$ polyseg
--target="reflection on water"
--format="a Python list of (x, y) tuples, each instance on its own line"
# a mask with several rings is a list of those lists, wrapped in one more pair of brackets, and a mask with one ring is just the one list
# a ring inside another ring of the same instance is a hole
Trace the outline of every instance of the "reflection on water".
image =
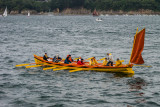
[(130, 87), (131, 91), (133, 90), (137, 90), (135, 91), (140, 90), (144, 87), (142, 86), (146, 86), (147, 82), (146, 84), (145, 80), (139, 77), (135, 78), (133, 76), (133, 78), (128, 80), (127, 83)]
[(134, 76), (134, 74), (128, 73), (114, 73), (114, 77), (122, 77), (120, 78), (126, 77), (130, 77)]
[(127, 83), (128, 84), (130, 88), (129, 88), (131, 92), (133, 91), (134, 92), (134, 96), (139, 97), (134, 101), (137, 103), (145, 103), (146, 102), (146, 98), (145, 100), (144, 95), (146, 93), (141, 92), (142, 90), (147, 84), (145, 80), (139, 77), (134, 78), (133, 76), (133, 78), (128, 80)]

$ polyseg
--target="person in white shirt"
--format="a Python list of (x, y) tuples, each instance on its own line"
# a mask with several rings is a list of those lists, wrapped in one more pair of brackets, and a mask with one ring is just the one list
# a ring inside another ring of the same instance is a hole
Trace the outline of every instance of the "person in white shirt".
[(113, 61), (114, 63), (113, 57), (111, 53), (107, 53), (108, 58), (108, 62), (106, 66), (109, 66), (110, 63), (112, 67), (113, 65)]

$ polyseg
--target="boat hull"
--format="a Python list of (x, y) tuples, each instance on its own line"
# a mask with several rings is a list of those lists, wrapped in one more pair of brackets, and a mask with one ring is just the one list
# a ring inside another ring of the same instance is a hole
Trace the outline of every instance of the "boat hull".
[(78, 65), (74, 62), (73, 64), (64, 64), (63, 62), (59, 63), (55, 63), (51, 61), (47, 61), (43, 60), (43, 58), (39, 56), (35, 55), (34, 54), (35, 63), (40, 64), (42, 64), (50, 66), (66, 67), (67, 67), (67, 69), (71, 70), (80, 69), (80, 71), (93, 71), (106, 72), (110, 72), (117, 73), (115, 72), (122, 73), (127, 73), (134, 74), (134, 71), (132, 70), (132, 66), (128, 66), (116, 67), (112, 66), (114, 67), (110, 66), (89, 66), (87, 62), (86, 63), (85, 65)]

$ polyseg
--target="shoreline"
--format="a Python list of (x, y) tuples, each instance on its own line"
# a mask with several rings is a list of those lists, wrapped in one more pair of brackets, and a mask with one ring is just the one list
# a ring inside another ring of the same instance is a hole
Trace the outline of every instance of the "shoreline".
[[(55, 11), (55, 10), (51, 12), (36, 12), (35, 10), (24, 10), (20, 12), (22, 13), (20, 13), (17, 11), (12, 11), (9, 13), (7, 14), (12, 15), (27, 15), (28, 13), (28, 11), (30, 11), (30, 14), (33, 15), (63, 15), (61, 16), (66, 15), (92, 15), (92, 11), (90, 10), (88, 10), (83, 8), (77, 9), (72, 9), (68, 8), (60, 12)], [(141, 9), (143, 10), (133, 11), (128, 11), (128, 12), (120, 10), (118, 11), (112, 11), (114, 10), (106, 11), (98, 11), (96, 12), (100, 15), (160, 15), (160, 12), (156, 12), (151, 10), (145, 10)], [(1, 15), (4, 13), (1, 11), (0, 14)]]

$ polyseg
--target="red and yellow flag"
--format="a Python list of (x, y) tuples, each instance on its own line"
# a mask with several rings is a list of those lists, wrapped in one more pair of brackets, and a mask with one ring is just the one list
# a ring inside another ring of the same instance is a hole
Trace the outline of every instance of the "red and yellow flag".
[(136, 34), (134, 37), (133, 49), (132, 50), (130, 61), (130, 63), (137, 64), (143, 64), (144, 62), (144, 61), (141, 54), (143, 50), (144, 46), (145, 31), (145, 27), (144, 29), (137, 33)]

